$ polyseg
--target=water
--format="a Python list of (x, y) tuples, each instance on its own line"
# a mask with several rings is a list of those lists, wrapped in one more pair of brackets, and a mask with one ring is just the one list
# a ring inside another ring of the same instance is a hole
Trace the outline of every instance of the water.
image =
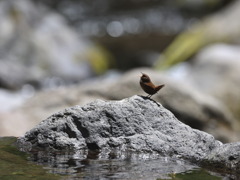
[(230, 179), (219, 174), (208, 171), (186, 161), (175, 158), (160, 157), (156, 155), (138, 154), (133, 154), (129, 152), (114, 154), (105, 158), (101, 153), (84, 151), (68, 152), (52, 152), (36, 151), (28, 154), (18, 151), (16, 147), (12, 144), (16, 141), (16, 137), (0, 137), (0, 180), (17, 179), (60, 179), (76, 179), (93, 180), (97, 179), (104, 180), (118, 180), (122, 179), (135, 180), (163, 180), (167, 179), (174, 180), (219, 180), (223, 179), (226, 180)]
[(160, 157), (156, 157), (156, 159), (149, 159), (149, 156), (144, 156), (141, 154), (122, 154), (118, 157), (106, 158), (97, 153), (92, 152), (90, 153), (79, 151), (74, 153), (70, 152), (46, 153), (39, 151), (40, 152), (35, 152), (31, 159), (33, 161), (46, 167), (52, 173), (56, 174), (67, 175), (68, 179), (72, 179), (77, 178), (89, 180), (95, 179), (112, 180), (118, 179), (139, 180), (159, 180), (168, 179), (185, 180), (191, 179), (200, 180), (219, 180), (223, 178), (220, 175), (215, 173), (209, 172), (197, 166), (185, 161), (174, 158)]
[(40, 166), (27, 160), (27, 154), (19, 151), (17, 149), (13, 144), (16, 140), (16, 138), (14, 137), (0, 137), (0, 179), (3, 180), (10, 180), (14, 179), (21, 180), (26, 180), (30, 179), (43, 180), (45, 179), (52, 180), (58, 179), (62, 178), (58, 175), (56, 174), (51, 174), (49, 173), (44, 169)]
[(118, 157), (103, 157), (99, 154), (94, 152), (89, 153), (80, 151), (76, 152), (61, 152), (49, 153), (38, 151), (31, 157), (31, 160), (48, 168), (51, 173), (70, 175), (70, 177), (80, 177), (84, 179), (137, 179), (147, 179), (166, 178), (167, 174), (184, 172), (193, 169), (197, 167), (181, 160), (163, 157), (151, 160), (150, 161), (149, 156), (144, 157), (144, 154), (132, 154), (130, 153), (122, 154)]

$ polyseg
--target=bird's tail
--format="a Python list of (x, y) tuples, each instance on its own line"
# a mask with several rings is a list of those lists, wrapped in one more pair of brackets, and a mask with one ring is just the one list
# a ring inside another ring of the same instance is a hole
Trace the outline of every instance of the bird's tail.
[(163, 83), (162, 85), (157, 86), (156, 85), (155, 90), (158, 91), (165, 86)]

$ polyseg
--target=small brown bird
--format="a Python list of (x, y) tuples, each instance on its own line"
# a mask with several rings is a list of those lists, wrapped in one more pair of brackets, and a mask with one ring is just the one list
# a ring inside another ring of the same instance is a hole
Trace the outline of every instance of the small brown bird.
[(157, 86), (154, 85), (151, 81), (150, 77), (146, 74), (142, 73), (142, 75), (140, 79), (140, 84), (142, 88), (148, 95), (147, 97), (151, 98), (150, 97), (153, 95), (157, 93), (161, 88), (165, 86), (164, 84)]

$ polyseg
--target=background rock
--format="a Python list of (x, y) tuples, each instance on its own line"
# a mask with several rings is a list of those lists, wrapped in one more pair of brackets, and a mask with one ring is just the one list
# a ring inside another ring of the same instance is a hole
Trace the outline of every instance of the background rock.
[[(97, 80), (93, 83), (84, 83), (79, 86), (75, 86), (67, 88), (60, 88), (55, 90), (39, 93), (24, 104), (20, 109), (6, 113), (2, 113), (1, 130), (2, 133), (7, 132), (11, 135), (14, 134), (18, 136), (30, 129), (48, 116), (67, 107), (79, 104), (83, 105), (94, 100), (94, 99), (119, 100), (137, 94), (145, 95), (145, 92), (142, 91), (139, 84), (140, 72), (144, 72), (150, 75), (154, 83), (159, 84), (166, 84), (166, 86), (157, 94), (152, 97), (160, 102), (177, 116), (178, 119), (194, 128), (206, 131), (214, 135), (218, 139), (224, 142), (236, 141), (239, 136), (235, 129), (237, 129), (238, 123), (231, 115), (227, 108), (216, 99), (204, 94), (182, 82), (173, 80), (158, 72), (148, 69), (136, 69), (124, 74), (121, 78), (110, 80), (112, 81)], [(16, 126), (21, 128), (11, 128)], [(22, 122), (25, 122), (23, 126)]]
[[(25, 84), (30, 84), (36, 88), (39, 88), (43, 86), (59, 86), (65, 83), (70, 84), (90, 76), (94, 70), (89, 62), (94, 59), (90, 54), (98, 52), (98, 60), (101, 56), (107, 63), (107, 59), (99, 49), (88, 41), (79, 36), (74, 29), (70, 27), (65, 19), (61, 15), (49, 11), (45, 6), (39, 5), (37, 6), (29, 0), (21, 0), (17, 1), (13, 0), (4, 0), (0, 2), (0, 10), (1, 14), (0, 21), (0, 25), (1, 29), (0, 34), (0, 87), (11, 89), (19, 89)], [(99, 63), (97, 59), (94, 60)]]
[(203, 92), (217, 98), (225, 104), (231, 111), (237, 119), (240, 119), (240, 91), (239, 93), (240, 85), (240, 74), (239, 76), (240, 68), (240, 56), (239, 49), (240, 51), (240, 46), (229, 45), (225, 44), (218, 44), (207, 47), (201, 51), (190, 66), (186, 74), (187, 80), (194, 86), (199, 89)]

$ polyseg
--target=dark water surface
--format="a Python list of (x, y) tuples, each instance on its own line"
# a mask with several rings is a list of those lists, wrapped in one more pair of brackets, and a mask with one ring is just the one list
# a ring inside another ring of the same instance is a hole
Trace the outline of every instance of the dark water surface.
[(159, 180), (163, 179), (182, 180), (188, 180), (192, 179), (197, 180), (214, 180), (227, 179), (218, 174), (210, 172), (188, 162), (175, 158), (159, 157), (158, 155), (134, 154), (129, 152), (121, 153), (123, 154), (115, 153), (106, 157), (101, 153), (81, 151), (73, 152), (50, 152), (38, 151), (28, 154), (18, 151), (16, 147), (12, 144), (16, 141), (16, 137), (0, 137), (0, 180), (17, 179), (81, 179), (92, 180), (96, 179), (107, 180), (123, 179), (140, 180)]

